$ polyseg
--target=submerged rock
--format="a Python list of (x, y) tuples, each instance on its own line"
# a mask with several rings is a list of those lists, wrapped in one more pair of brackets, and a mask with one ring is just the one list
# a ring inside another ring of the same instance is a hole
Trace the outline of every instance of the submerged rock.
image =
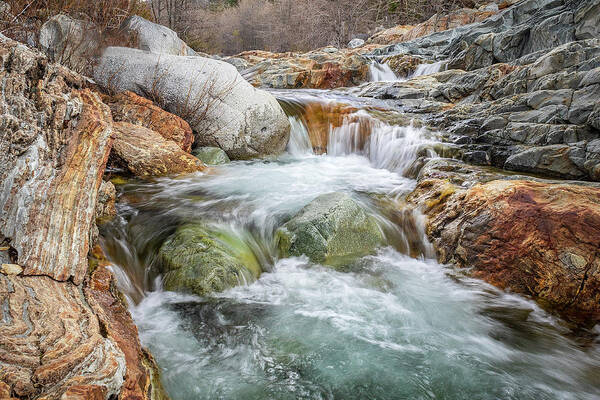
[(190, 223), (179, 227), (173, 235), (163, 243), (159, 251), (165, 276), (164, 285), (167, 290), (189, 292), (202, 296), (217, 292), (253, 281), (261, 275), (261, 267), (249, 246), (241, 239), (226, 231), (203, 223)]
[(119, 47), (110, 47), (105, 50), (95, 71), (95, 78), (103, 86), (118, 91), (129, 90), (141, 95), (150, 96), (166, 110), (175, 114), (187, 121), (195, 132), (196, 144), (202, 146), (215, 146), (223, 149), (231, 159), (245, 159), (261, 156), (282, 153), (288, 143), (290, 126), (288, 120), (276, 99), (271, 94), (254, 88), (242, 78), (233, 66), (224, 62), (201, 57), (188, 57), (168, 55), (159, 55), (139, 50)]
[(222, 149), (215, 147), (200, 147), (193, 150), (192, 154), (200, 160), (207, 165), (217, 165), (226, 164), (230, 162), (230, 160), (226, 153)]
[(307, 255), (312, 262), (329, 265), (335, 267), (340, 267), (351, 262), (356, 258), (373, 253), (377, 247), (384, 243), (384, 236), (375, 219), (367, 214), (357, 203), (344, 193), (330, 193), (318, 197), (306, 206), (295, 216), (276, 231), (276, 240), (278, 248), (282, 257)]

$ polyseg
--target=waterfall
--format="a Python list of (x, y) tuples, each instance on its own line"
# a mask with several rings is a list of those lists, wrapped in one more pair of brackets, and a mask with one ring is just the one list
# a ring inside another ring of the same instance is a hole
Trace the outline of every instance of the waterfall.
[(420, 76), (433, 74), (441, 71), (446, 69), (447, 61), (439, 61), (434, 63), (427, 63), (418, 65), (411, 77), (415, 77)]
[(288, 116), (291, 128), (290, 133), (290, 138), (287, 147), (287, 152), (293, 156), (300, 156), (310, 154), (314, 154), (308, 131), (306, 126), (297, 116)]
[(395, 73), (392, 70), (387, 63), (381, 63), (375, 60), (373, 60), (369, 67), (369, 78), (371, 82), (386, 81), (397, 81), (399, 80)]
[[(362, 110), (346, 117), (343, 124), (338, 127), (331, 127), (329, 134), (327, 151), (328, 155), (341, 156), (355, 153), (366, 156), (373, 167), (384, 169), (402, 174), (410, 167), (417, 158), (420, 151), (435, 142), (427, 138), (427, 133), (425, 129), (412, 126), (391, 126), (372, 117)], [(430, 155), (435, 155), (432, 149)]]

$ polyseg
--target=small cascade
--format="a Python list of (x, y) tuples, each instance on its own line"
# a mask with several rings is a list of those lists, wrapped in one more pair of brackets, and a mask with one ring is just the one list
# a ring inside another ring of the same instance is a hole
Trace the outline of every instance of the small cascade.
[(291, 128), (290, 133), (290, 138), (287, 147), (287, 152), (291, 155), (296, 157), (306, 155), (310, 155), (314, 153), (309, 134), (306, 124), (297, 116), (288, 116)]
[(369, 67), (369, 79), (371, 82), (388, 81), (399, 81), (399, 79), (387, 63), (381, 63), (375, 60), (373, 60)]
[[(435, 142), (427, 138), (427, 130), (410, 126), (392, 126), (372, 117), (364, 111), (360, 111), (346, 117), (343, 124), (338, 127), (331, 127), (329, 134), (327, 151), (328, 155), (341, 156), (352, 154), (360, 154), (366, 156), (373, 167), (388, 170), (403, 175), (416, 160), (420, 151), (429, 147)], [(429, 156), (435, 156), (434, 150), (429, 150)]]
[(434, 63), (426, 63), (418, 65), (411, 77), (414, 77), (428, 75), (436, 73), (446, 69), (447, 61), (439, 61)]

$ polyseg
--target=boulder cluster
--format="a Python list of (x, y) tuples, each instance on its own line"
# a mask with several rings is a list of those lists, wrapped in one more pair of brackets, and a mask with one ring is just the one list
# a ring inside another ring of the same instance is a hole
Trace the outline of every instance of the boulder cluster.
[[(284, 150), (289, 136), (289, 121), (273, 96), (248, 84), (230, 64), (195, 55), (171, 30), (135, 17), (123, 25), (139, 49), (112, 46), (99, 51), (94, 28), (63, 15), (51, 18), (41, 29), (40, 44), (45, 54), (0, 35), (0, 110), (0, 301), (3, 315), (0, 327), (0, 398), (96, 399), (166, 399), (153, 358), (140, 345), (136, 327), (98, 243), (98, 223), (115, 216), (115, 187), (107, 178), (116, 173), (148, 180), (159, 176), (207, 171), (205, 164), (216, 164), (238, 159), (276, 154)], [(95, 81), (60, 64), (80, 67), (92, 48), (97, 52), (92, 75)], [(73, 34), (87, 44), (74, 46)], [(245, 266), (249, 260), (240, 255)]]

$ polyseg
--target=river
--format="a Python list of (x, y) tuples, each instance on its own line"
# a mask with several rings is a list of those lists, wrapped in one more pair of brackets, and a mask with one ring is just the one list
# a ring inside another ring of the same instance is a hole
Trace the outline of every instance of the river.
[[(293, 133), (286, 153), (278, 157), (251, 161), (239, 161), (213, 168), (206, 173), (144, 182), (130, 181), (118, 186), (118, 217), (101, 228), (103, 246), (111, 262), (121, 290), (126, 295), (143, 344), (151, 350), (161, 369), (164, 386), (173, 400), (212, 399), (600, 399), (600, 345), (592, 338), (571, 332), (564, 322), (540, 309), (532, 300), (500, 291), (449, 266), (438, 264), (424, 234), (422, 215), (403, 205), (402, 196), (414, 188), (418, 156), (435, 157), (436, 133), (412, 124), (389, 125), (394, 110), (386, 110), (384, 105), (328, 91), (274, 91), (290, 118)], [(264, 271), (258, 280), (207, 298), (163, 291), (157, 270), (157, 248), (185, 220), (209, 221), (249, 244)], [(310, 263), (306, 258), (278, 259), (273, 240), (274, 231), (318, 195), (335, 191), (348, 193), (376, 218), (386, 236), (386, 246), (339, 271)]]

